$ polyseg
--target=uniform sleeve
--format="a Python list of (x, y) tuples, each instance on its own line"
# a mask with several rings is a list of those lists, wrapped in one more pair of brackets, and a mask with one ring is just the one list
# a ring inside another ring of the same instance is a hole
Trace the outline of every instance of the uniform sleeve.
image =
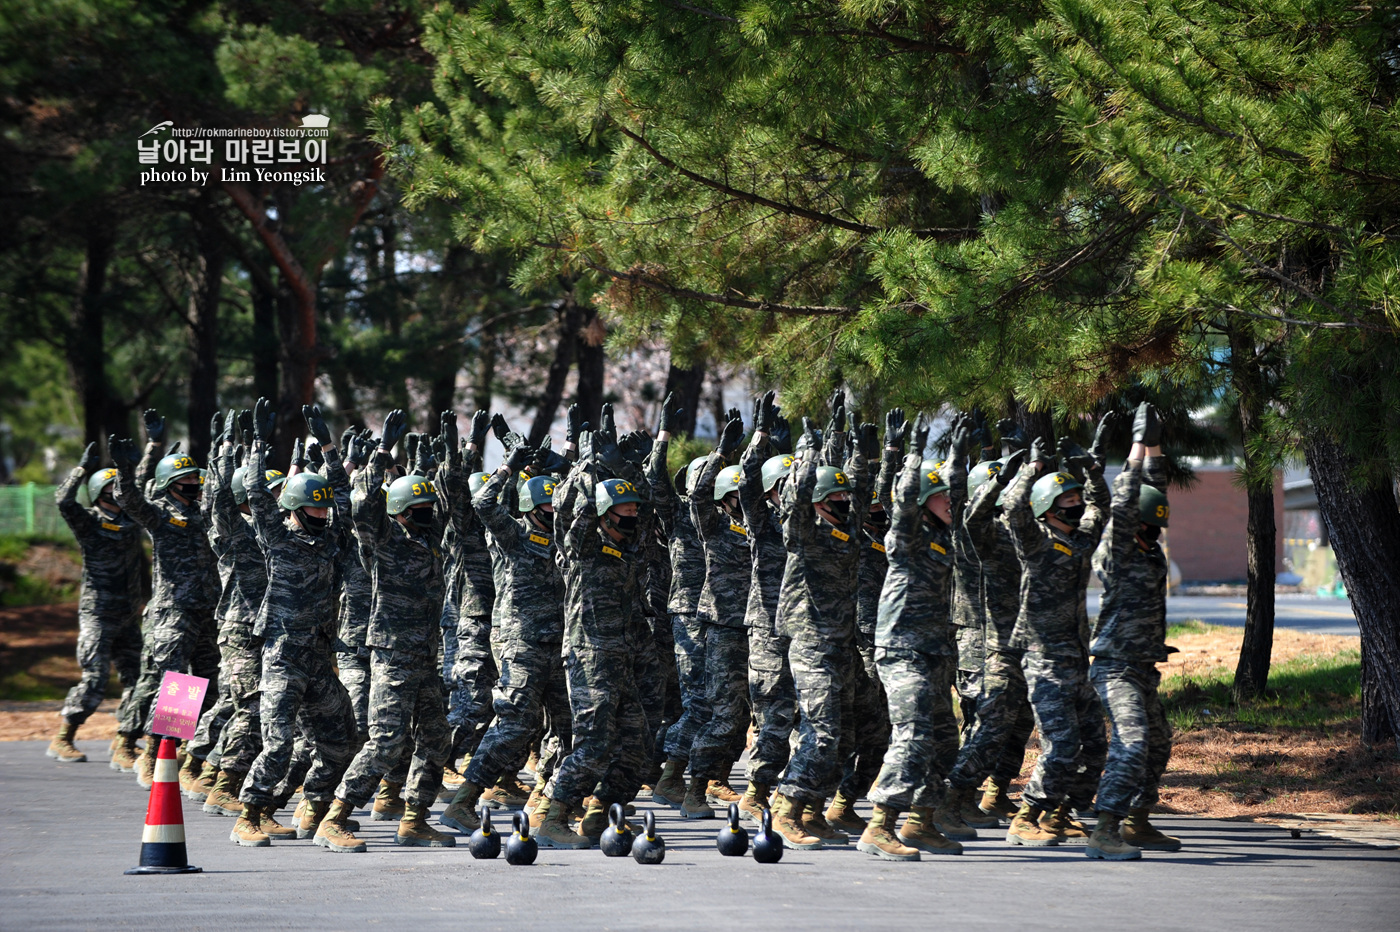
[(960, 456), (950, 456), (944, 478), (949, 486), (949, 492), (952, 522), (954, 526), (958, 525), (961, 521), (967, 505), (968, 496), (967, 489), (967, 474), (965, 458)]
[(73, 469), (56, 491), (55, 497), (58, 510), (74, 533), (75, 537), (81, 539), (96, 531), (96, 520), (91, 513), (77, 502), (76, 497), (79, 489), (87, 479), (87, 473), (79, 466)]
[(266, 487), (265, 481), (267, 446), (263, 441), (255, 441), (248, 455), (244, 480), (250, 512), (253, 517), (257, 536), (265, 551), (281, 537), (285, 530), (281, 511), (273, 494)]
[(709, 540), (714, 538), (720, 529), (719, 513), (713, 504), (715, 487), (718, 474), (724, 467), (724, 461), (717, 452), (712, 452), (706, 459), (700, 473), (697, 477), (695, 488), (691, 495), (689, 504), (692, 520), (702, 540)]
[[(158, 533), (164, 522), (164, 517), (160, 510), (147, 499), (145, 492), (145, 483), (138, 472), (134, 472), (131, 466), (127, 464), (119, 467), (115, 485), (114, 498), (124, 511), (149, 532), (153, 534)], [(151, 445), (154, 449), (159, 449), (158, 445)]]
[(740, 460), (740, 472), (739, 492), (741, 511), (752, 534), (762, 526), (764, 503), (764, 494), (762, 484), (762, 465), (766, 458), (767, 442), (760, 443), (755, 440), (750, 442)]
[(473, 508), (485, 527), (490, 531), (496, 544), (505, 550), (512, 550), (518, 543), (518, 525), (510, 513), (507, 505), (503, 502), (501, 492), (510, 476), (498, 470), (489, 475), (487, 480), (477, 492), (473, 500)]
[(869, 473), (867, 461), (858, 443), (851, 443), (850, 452), (843, 466), (843, 470), (852, 482), (852, 501), (846, 530), (854, 537), (858, 535), (869, 511), (871, 500), (872, 478)]
[(136, 471), (136, 478), (139, 488), (144, 490), (149, 482), (153, 480), (156, 467), (163, 455), (164, 448), (163, 444), (153, 443), (148, 443)]
[(1112, 495), (1111, 517), (1107, 529), (1109, 554), (1114, 561), (1122, 561), (1136, 545), (1136, 534), (1140, 523), (1139, 504), (1142, 475), (1142, 464), (1138, 461), (1129, 460), (1121, 474), (1115, 479)]
[(363, 495), (355, 496), (352, 503), (352, 521), (360, 546), (371, 553), (377, 549), (385, 533), (388, 519), (386, 510), (387, 498), (380, 490), (386, 472), (393, 461), (390, 455), (380, 450), (370, 457), (370, 462), (357, 472), (357, 478), (364, 476)]
[[(236, 528), (233, 522), (239, 520), (233, 487), (233, 457), (218, 452), (211, 460), (210, 479), (213, 489), (206, 489), (205, 497), (210, 503), (209, 525), (214, 536), (223, 540), (232, 540)], [(252, 472), (248, 469), (245, 474)]]
[(657, 439), (644, 464), (644, 471), (651, 489), (655, 511), (655, 519), (664, 535), (669, 538), (674, 528), (674, 513), (677, 506), (676, 496), (667, 467), (668, 441)]
[(1029, 502), (1031, 488), (1036, 477), (1034, 468), (1028, 464), (1022, 466), (1006, 491), (1006, 500), (1003, 516), (1018, 550), (1023, 556), (1035, 553), (1045, 546), (1045, 538), (1038, 527)]
[(559, 556), (561, 560), (576, 561), (581, 557), (588, 532), (596, 519), (594, 504), (597, 480), (597, 469), (595, 461), (591, 457), (577, 461), (564, 482), (564, 493), (555, 513), (555, 533), (559, 548)]
[(793, 545), (802, 545), (814, 539), (816, 518), (812, 503), (818, 465), (818, 452), (808, 447), (794, 464), (792, 479), (784, 490), (784, 496), (787, 500), (786, 514), (783, 526), (785, 543), (791, 550)]
[(1164, 492), (1167, 490), (1166, 458), (1160, 456), (1154, 457), (1150, 456), (1145, 459), (1142, 482), (1151, 485)]
[(981, 556), (994, 539), (994, 522), (996, 515), (996, 503), (1001, 491), (1001, 486), (994, 481), (987, 481), (974, 495), (964, 511), (962, 522), (974, 550)]
[(898, 449), (882, 448), (882, 454), (880, 466), (876, 480), (876, 492), (875, 497), (882, 502), (887, 502), (891, 500), (894, 485), (899, 475), (901, 468), (901, 457)]
[(1110, 494), (1102, 469), (1092, 468), (1087, 471), (1086, 479), (1087, 505), (1085, 513), (1078, 525), (1078, 531), (1087, 535), (1097, 544), (1108, 518), (1110, 509)]
[(898, 475), (898, 480), (893, 491), (891, 526), (886, 535), (886, 546), (891, 553), (907, 553), (911, 551), (914, 539), (919, 530), (918, 497), (922, 467), (922, 457), (915, 452), (905, 456), (903, 466)]
[(453, 535), (459, 540), (465, 539), (472, 511), (470, 497), (467, 491), (467, 475), (460, 465), (448, 463), (439, 467), (438, 497), (443, 506), (443, 514), (445, 518), (445, 529), (450, 528)]

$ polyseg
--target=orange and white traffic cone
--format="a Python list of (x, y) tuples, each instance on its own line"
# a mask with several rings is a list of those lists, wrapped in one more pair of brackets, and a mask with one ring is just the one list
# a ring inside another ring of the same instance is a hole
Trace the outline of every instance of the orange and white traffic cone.
[(164, 874), (201, 872), (202, 868), (188, 865), (176, 751), (178, 739), (163, 737), (159, 745), (143, 835), (139, 866), (128, 870), (124, 874)]

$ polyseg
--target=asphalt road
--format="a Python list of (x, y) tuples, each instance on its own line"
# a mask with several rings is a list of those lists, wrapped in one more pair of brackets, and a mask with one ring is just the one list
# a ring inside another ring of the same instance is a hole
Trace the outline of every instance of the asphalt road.
[(1273, 826), (1166, 817), (1159, 822), (1186, 842), (1183, 851), (1120, 864), (1087, 860), (1078, 846), (1031, 850), (1005, 846), (1002, 833), (968, 844), (965, 856), (899, 864), (877, 861), (850, 848), (806, 853), (789, 851), (778, 866), (720, 857), (712, 845), (719, 822), (687, 823), (666, 810), (657, 821), (669, 853), (660, 867), (604, 857), (598, 850), (542, 853), (532, 868), (471, 859), (465, 847), (447, 850), (398, 848), (391, 841), (394, 824), (365, 821), (369, 853), (338, 856), (304, 842), (280, 843), (269, 849), (241, 849), (226, 840), (233, 820), (206, 816), (184, 803), (190, 859), (205, 872), (178, 876), (122, 876), (137, 861), (147, 795), (132, 778), (109, 770), (104, 742), (80, 742), (91, 762), (65, 766), (44, 758), (42, 742), (0, 743), (0, 929), (138, 928), (148, 930), (326, 928), (428, 928), (526, 930), (846, 929), (1201, 930), (1394, 930), (1400, 909), (1400, 853), (1306, 835), (1297, 840)]
[[(1359, 630), (1349, 602), (1343, 599), (1320, 599), (1313, 596), (1282, 594), (1276, 596), (1276, 627), (1293, 629), (1309, 633), (1359, 636)], [(1168, 600), (1168, 622), (1173, 623), (1194, 619), (1211, 624), (1244, 627), (1246, 604), (1244, 597), (1170, 596)], [(1100, 590), (1090, 590), (1088, 610), (1091, 616), (1098, 614)]]

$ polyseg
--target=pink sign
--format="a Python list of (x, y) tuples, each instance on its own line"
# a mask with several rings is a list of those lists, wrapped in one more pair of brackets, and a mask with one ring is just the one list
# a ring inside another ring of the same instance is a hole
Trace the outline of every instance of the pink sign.
[(154, 725), (153, 730), (155, 734), (188, 740), (194, 737), (209, 680), (195, 676), (166, 670), (163, 677), (159, 692), (155, 699)]

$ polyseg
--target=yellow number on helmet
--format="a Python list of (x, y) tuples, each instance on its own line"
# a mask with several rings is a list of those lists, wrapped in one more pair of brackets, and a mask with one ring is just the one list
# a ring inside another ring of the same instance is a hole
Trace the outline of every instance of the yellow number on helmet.
[(546, 495), (553, 495), (555, 486), (553, 482), (546, 482), (543, 486), (543, 490)]
[(846, 484), (846, 478), (844, 473), (838, 471), (835, 475), (834, 480), (836, 484), (841, 485)]
[(1161, 505), (1156, 506), (1156, 516), (1160, 518), (1167, 518), (1169, 511), (1169, 506)]

